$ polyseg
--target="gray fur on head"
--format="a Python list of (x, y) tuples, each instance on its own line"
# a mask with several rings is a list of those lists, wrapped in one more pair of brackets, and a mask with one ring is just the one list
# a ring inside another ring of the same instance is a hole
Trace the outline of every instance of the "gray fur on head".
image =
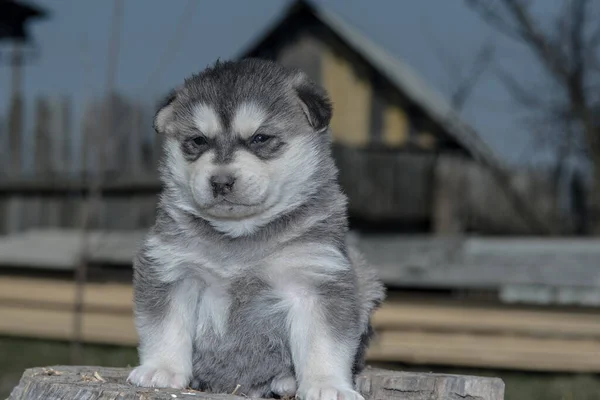
[(158, 208), (156, 222), (134, 262), (135, 313), (141, 365), (130, 374), (130, 381), (141, 386), (191, 387), (218, 392), (231, 392), (240, 384), (238, 391), (249, 396), (294, 395), (306, 400), (361, 399), (353, 388), (353, 377), (361, 370), (371, 331), (370, 316), (383, 298), (383, 287), (357, 252), (347, 246), (346, 200), (337, 183), (337, 171), (331, 155), (328, 127), (332, 108), (326, 93), (304, 74), (268, 61), (252, 59), (220, 63), (190, 78), (169, 96), (157, 113), (154, 124), (159, 133), (165, 135), (165, 156), (160, 172), (165, 185)]

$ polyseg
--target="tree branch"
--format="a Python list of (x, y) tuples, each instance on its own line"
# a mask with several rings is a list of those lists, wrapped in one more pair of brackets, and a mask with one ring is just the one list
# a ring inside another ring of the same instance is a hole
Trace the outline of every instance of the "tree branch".
[(480, 78), (488, 69), (494, 59), (495, 51), (495, 45), (491, 42), (484, 43), (477, 53), (473, 62), (472, 67), (466, 78), (460, 81), (455, 91), (451, 97), (451, 102), (455, 108), (460, 112), (463, 108), (465, 103), (470, 96)]
[(565, 58), (561, 51), (559, 46), (552, 42), (542, 31), (537, 28), (537, 24), (531, 15), (524, 3), (518, 0), (503, 0), (508, 10), (519, 25), (522, 38), (528, 43), (535, 54), (539, 57), (543, 64), (556, 78), (565, 82), (569, 81), (569, 71), (565, 64)]
[(480, 15), (483, 20), (500, 32), (511, 39), (518, 41), (522, 40), (521, 35), (517, 27), (516, 27), (507, 20), (498, 9), (492, 6), (491, 1), (487, 0), (466, 0), (467, 4)]
[(584, 55), (585, 45), (585, 40), (584, 36), (587, 19), (586, 18), (586, 11), (588, 0), (572, 0), (571, 3), (570, 17), (571, 21), (570, 28), (571, 69), (572, 75), (577, 78), (577, 82), (578, 86), (583, 87), (584, 69), (584, 63), (585, 59)]

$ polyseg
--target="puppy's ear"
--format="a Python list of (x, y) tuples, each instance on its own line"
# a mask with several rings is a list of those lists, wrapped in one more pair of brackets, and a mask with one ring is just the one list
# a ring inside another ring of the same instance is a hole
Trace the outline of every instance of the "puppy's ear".
[(332, 104), (325, 90), (313, 82), (303, 73), (296, 76), (294, 88), (300, 100), (301, 106), (310, 124), (314, 129), (318, 133), (324, 132), (328, 127), (332, 116)]
[(178, 91), (175, 89), (170, 92), (163, 100), (160, 104), (159, 108), (155, 116), (154, 121), (154, 129), (159, 133), (164, 134), (169, 131), (169, 127), (172, 123), (174, 119), (174, 111), (173, 102), (177, 97)]

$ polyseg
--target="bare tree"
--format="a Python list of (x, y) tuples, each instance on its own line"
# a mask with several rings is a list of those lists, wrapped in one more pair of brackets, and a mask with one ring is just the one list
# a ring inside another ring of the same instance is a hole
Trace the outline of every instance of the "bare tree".
[[(494, 70), (496, 63), (496, 44), (495, 35), (482, 40), (480, 45), (466, 57), (453, 51), (433, 34), (425, 29), (424, 35), (428, 40), (434, 55), (442, 66), (445, 73), (444, 81), (445, 91), (454, 110), (461, 113), (468, 103), (482, 78)], [(513, 182), (514, 175), (512, 171), (499, 164), (485, 162), (488, 160), (480, 159), (480, 164), (487, 169), (506, 198), (512, 209), (515, 213), (531, 232), (544, 235), (551, 235), (558, 234), (562, 228), (552, 221), (547, 220), (530, 200), (526, 194), (521, 192), (514, 187)]]
[(558, 149), (559, 158), (573, 149), (578, 137), (583, 138), (585, 145), (583, 151), (592, 163), (594, 176), (590, 197), (590, 231), (600, 235), (600, 122), (597, 115), (600, 105), (600, 96), (596, 94), (600, 78), (600, 20), (598, 16), (598, 2), (589, 0), (565, 0), (554, 16), (538, 16), (533, 7), (540, 4), (530, 0), (465, 0), (466, 4), (488, 24), (509, 39), (525, 48), (534, 59), (545, 76), (545, 86), (541, 88), (518, 78), (518, 72), (499, 69), (498, 76), (516, 102), (530, 113), (530, 119), (544, 135), (544, 140)]
[(445, 74), (444, 83), (446, 87), (445, 91), (450, 99), (450, 103), (457, 112), (462, 112), (466, 104), (483, 76), (490, 70), (495, 59), (495, 44), (493, 38), (489, 38), (483, 41), (477, 50), (466, 60), (455, 53), (444, 43), (429, 31), (424, 31), (424, 35), (428, 38), (429, 43), (434, 55), (442, 66)]

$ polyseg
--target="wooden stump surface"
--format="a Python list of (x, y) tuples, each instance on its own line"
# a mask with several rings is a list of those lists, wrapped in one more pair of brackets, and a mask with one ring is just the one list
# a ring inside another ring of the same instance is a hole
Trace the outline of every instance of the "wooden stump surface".
[[(229, 394), (214, 394), (190, 390), (156, 389), (134, 387), (126, 382), (130, 369), (118, 368), (63, 366), (54, 367), (36, 368), (26, 370), (18, 386), (13, 389), (9, 400), (52, 400), (56, 399), (115, 400), (133, 399), (148, 400), (195, 399), (210, 400), (238, 400), (240, 396)], [(504, 400), (504, 382), (498, 378), (390, 371), (386, 370), (367, 368), (357, 380), (357, 389), (369, 400)]]

